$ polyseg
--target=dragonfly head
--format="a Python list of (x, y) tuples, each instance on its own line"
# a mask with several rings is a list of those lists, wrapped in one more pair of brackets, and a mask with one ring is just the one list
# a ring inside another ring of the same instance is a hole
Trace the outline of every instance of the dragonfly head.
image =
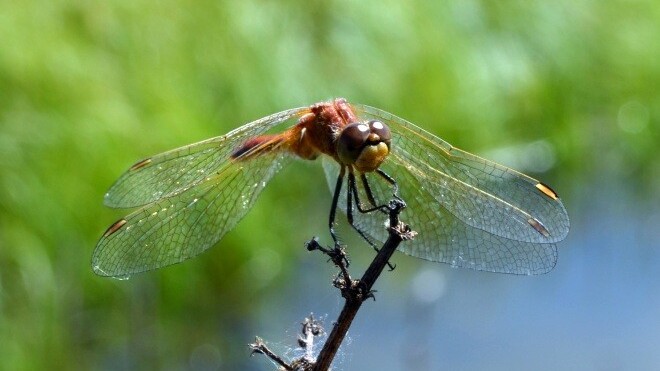
[(337, 146), (337, 154), (342, 164), (354, 166), (359, 172), (370, 172), (376, 170), (382, 163), (389, 153), (391, 141), (391, 133), (388, 127), (382, 122), (376, 120), (372, 120), (364, 123), (353, 123), (344, 127), (338, 139)]

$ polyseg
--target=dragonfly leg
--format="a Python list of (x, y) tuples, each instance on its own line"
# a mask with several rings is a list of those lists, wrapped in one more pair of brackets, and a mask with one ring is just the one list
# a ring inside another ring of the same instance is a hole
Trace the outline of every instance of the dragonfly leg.
[[(368, 244), (378, 253), (379, 249), (369, 236), (364, 231), (354, 224), (353, 212), (352, 195), (355, 199), (355, 202), (359, 211), (362, 213), (367, 213), (377, 211), (383, 211), (383, 208), (389, 208), (385, 205), (381, 206), (376, 206), (370, 209), (362, 209), (361, 202), (359, 199), (359, 193), (356, 184), (356, 180), (352, 168), (349, 168), (347, 198), (347, 218), (349, 223)], [(368, 197), (373, 206), (375, 204), (375, 200), (373, 199), (373, 195), (366, 197)], [(390, 270), (394, 270), (394, 266), (388, 262), (388, 266)], [(363, 182), (366, 184), (366, 178), (363, 178)]]
[(366, 177), (366, 173), (361, 173), (360, 176), (361, 181), (369, 202), (370, 202), (371, 206), (374, 207), (376, 206), (376, 202), (373, 193)]
[(335, 224), (335, 220), (338, 201), (341, 191), (343, 181), (345, 174), (345, 167), (346, 166), (342, 165), (337, 180), (334, 192), (330, 213), (329, 218), (329, 227), (330, 233), (336, 248), (340, 245), (334, 228)]
[[(382, 212), (386, 214), (387, 214), (389, 209), (388, 205), (385, 205), (385, 204), (377, 206), (375, 198), (374, 198), (372, 190), (365, 173), (362, 173), (360, 178), (364, 189), (368, 199), (373, 209), (378, 209)], [(359, 210), (364, 213), (365, 211)]]
[(355, 202), (358, 210), (362, 213), (372, 212), (378, 210), (378, 208), (369, 209), (369, 210), (362, 209), (357, 190), (355, 178), (353, 171), (349, 168), (348, 181), (347, 204), (347, 218), (349, 223), (360, 235), (364, 239), (375, 249), (377, 250), (374, 242), (368, 237), (366, 233), (359, 228), (354, 222), (354, 218), (353, 213), (354, 210), (353, 205), (353, 197), (355, 198)]
[(376, 172), (382, 177), (389, 183), (392, 185), (393, 189), (393, 197), (397, 200), (405, 203), (402, 198), (398, 195), (398, 191), (399, 189), (396, 180), (386, 173), (380, 169), (376, 169)]

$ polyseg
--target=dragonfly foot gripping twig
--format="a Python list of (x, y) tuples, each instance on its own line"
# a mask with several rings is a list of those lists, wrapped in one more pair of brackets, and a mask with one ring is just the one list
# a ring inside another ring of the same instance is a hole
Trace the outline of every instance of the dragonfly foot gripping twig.
[[(264, 351), (259, 347), (256, 351), (254, 346), (264, 345), (262, 341), (250, 345), (254, 352), (265, 354), (285, 370), (322, 371), (328, 370), (351, 324), (363, 302), (370, 298), (374, 298), (372, 287), (380, 274), (388, 264), (390, 258), (400, 243), (405, 240), (413, 239), (416, 234), (410, 227), (399, 221), (399, 214), (406, 204), (400, 200), (394, 198), (389, 205), (389, 237), (363, 275), (361, 279), (357, 280), (351, 279), (347, 269), (347, 260), (343, 249), (327, 249), (319, 245), (316, 237), (306, 244), (309, 251), (318, 250), (329, 256), (335, 265), (339, 267), (341, 271), (337, 278), (333, 281), (333, 285), (339, 289), (346, 300), (345, 304), (326, 341), (316, 360), (311, 359), (307, 351), (306, 355), (287, 364), (275, 355)], [(311, 348), (309, 331), (316, 331), (311, 338), (320, 334), (316, 327), (309, 327), (304, 324), (313, 324), (320, 327), (316, 321), (310, 316), (303, 323), (303, 334), (305, 338), (300, 338), (298, 342), (300, 346), (309, 351)]]

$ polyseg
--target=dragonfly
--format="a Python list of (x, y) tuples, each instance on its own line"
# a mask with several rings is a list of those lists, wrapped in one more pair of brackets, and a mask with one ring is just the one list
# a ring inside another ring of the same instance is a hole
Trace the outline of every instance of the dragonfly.
[(111, 225), (98, 241), (92, 256), (92, 268), (97, 275), (121, 278), (179, 263), (196, 256), (213, 246), (247, 214), (267, 184), (279, 170), (297, 159), (321, 161), (332, 196), (329, 224), (330, 233), (336, 245), (340, 243), (335, 228), (336, 209), (341, 210), (355, 230), (372, 245), (386, 240), (388, 218), (382, 207), (393, 197), (404, 200), (407, 206), (400, 217), (417, 232), (416, 238), (399, 245), (399, 251), (421, 259), (484, 271), (526, 275), (547, 273), (556, 265), (558, 254), (556, 244), (565, 238), (569, 230), (568, 214), (556, 192), (547, 185), (514, 170), (461, 150), (410, 122), (379, 109), (338, 99), (276, 113), (241, 126), (227, 134), (185, 146), (138, 161), (120, 176), (105, 195), (104, 203), (111, 208), (138, 208)]

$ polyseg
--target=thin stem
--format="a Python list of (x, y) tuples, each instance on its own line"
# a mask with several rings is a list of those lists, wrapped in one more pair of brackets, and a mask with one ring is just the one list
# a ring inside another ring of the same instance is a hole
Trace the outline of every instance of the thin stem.
[(281, 358), (268, 349), (263, 340), (257, 337), (256, 342), (249, 345), (254, 353), (264, 354), (277, 364), (284, 370), (291, 371), (327, 371), (330, 366), (358, 311), (365, 300), (373, 297), (372, 288), (385, 266), (389, 265), (389, 260), (396, 249), (402, 241), (414, 238), (416, 233), (403, 223), (399, 222), (399, 214), (406, 204), (396, 196), (386, 207), (389, 217), (388, 238), (359, 281), (351, 279), (348, 270), (348, 261), (344, 249), (336, 245), (332, 248), (324, 248), (318, 242), (317, 238), (313, 238), (306, 245), (309, 251), (318, 250), (329, 256), (333, 263), (340, 268), (341, 274), (334, 280), (334, 285), (340, 289), (342, 296), (347, 300), (333, 328), (316, 360), (310, 358), (310, 352), (313, 347), (313, 338), (322, 334), (323, 330), (311, 314), (303, 323), (302, 336), (298, 338), (298, 343), (305, 351), (306, 356), (293, 360), (289, 365)]
[(364, 300), (372, 296), (371, 289), (397, 247), (403, 240), (413, 238), (415, 234), (408, 226), (400, 223), (398, 217), (405, 204), (398, 200), (393, 200), (390, 204), (389, 219), (390, 225), (388, 238), (360, 280), (347, 283), (347, 287), (342, 289), (342, 294), (347, 300), (323, 348), (320, 353), (312, 370), (317, 371), (324, 371), (328, 370), (344, 338)]
[(249, 346), (252, 350), (252, 354), (262, 354), (266, 356), (285, 370), (290, 371), (295, 370), (281, 358), (269, 349), (265, 344), (261, 338), (256, 337), (255, 343), (249, 344)]

